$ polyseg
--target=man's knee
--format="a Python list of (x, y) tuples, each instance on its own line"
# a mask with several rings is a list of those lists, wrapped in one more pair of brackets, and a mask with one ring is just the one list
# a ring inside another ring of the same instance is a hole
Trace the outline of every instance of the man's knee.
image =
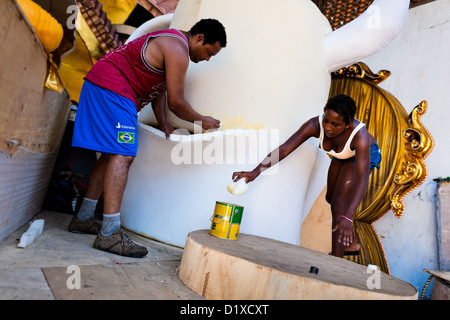
[(133, 162), (135, 157), (134, 156), (130, 156), (114, 154), (110, 154), (109, 156), (109, 160), (110, 162), (112, 161), (123, 166), (127, 166), (127, 167), (131, 166), (132, 162)]

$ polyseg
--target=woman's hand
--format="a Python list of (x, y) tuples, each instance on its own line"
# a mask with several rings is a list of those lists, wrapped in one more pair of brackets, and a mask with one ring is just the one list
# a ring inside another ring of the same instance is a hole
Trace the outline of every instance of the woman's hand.
[(254, 171), (248, 171), (234, 172), (232, 176), (232, 180), (235, 182), (239, 181), (242, 177), (243, 178), (247, 181), (245, 182), (248, 183), (254, 180), (260, 174), (256, 172), (258, 171), (252, 170)]
[(339, 232), (338, 237), (338, 243), (340, 243), (346, 247), (350, 246), (350, 245), (353, 241), (353, 225), (352, 221), (346, 219), (341, 217), (339, 221), (335, 227), (332, 231), (333, 232), (337, 231)]

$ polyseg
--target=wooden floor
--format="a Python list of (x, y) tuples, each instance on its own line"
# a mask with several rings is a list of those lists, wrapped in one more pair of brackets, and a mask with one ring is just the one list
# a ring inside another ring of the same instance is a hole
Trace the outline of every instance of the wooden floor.
[[(81, 299), (90, 300), (205, 300), (202, 296), (198, 295), (182, 283), (177, 274), (183, 250), (141, 237), (130, 232), (126, 232), (133, 240), (146, 246), (149, 252), (144, 258), (128, 258), (97, 250), (92, 247), (95, 235), (77, 234), (66, 231), (72, 215), (48, 211), (44, 211), (35, 218), (44, 220), (44, 229), (41, 235), (31, 244), (24, 249), (17, 247), (18, 241), (23, 233), (29, 228), (27, 224), (0, 243), (0, 300), (77, 300)], [(76, 283), (75, 273), (69, 266), (79, 267), (79, 288), (74, 287)]]
[(91, 265), (81, 266), (79, 270), (80, 278), (80, 284), (79, 288), (75, 287), (77, 283), (75, 278), (76, 274), (72, 269), (69, 273), (67, 267), (57, 267), (43, 268), (42, 270), (56, 300), (158, 300), (199, 299), (199, 297), (189, 290), (181, 283), (176, 275), (176, 270), (179, 264), (177, 261), (164, 261), (162, 262), (150, 262), (102, 265)]

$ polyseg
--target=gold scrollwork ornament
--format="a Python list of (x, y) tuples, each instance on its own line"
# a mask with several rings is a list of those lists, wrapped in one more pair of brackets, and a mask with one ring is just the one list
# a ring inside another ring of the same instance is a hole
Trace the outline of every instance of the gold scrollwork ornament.
[(410, 192), (422, 183), (427, 178), (427, 169), (424, 160), (432, 150), (434, 146), (434, 142), (432, 137), (428, 130), (421, 123), (420, 118), (427, 111), (427, 102), (423, 101), (415, 107), (409, 116), (410, 127), (403, 130), (403, 137), (406, 141), (405, 146), (400, 172), (395, 175), (394, 180), (395, 187), (391, 197), (391, 203), (392, 209), (396, 217), (401, 217), (404, 212), (404, 207), (403, 198)]

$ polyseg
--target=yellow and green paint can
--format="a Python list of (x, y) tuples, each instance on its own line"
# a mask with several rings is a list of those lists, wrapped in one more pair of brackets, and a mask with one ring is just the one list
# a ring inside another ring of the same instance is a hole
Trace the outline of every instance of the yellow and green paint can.
[(242, 218), (244, 208), (242, 206), (216, 201), (216, 203), (211, 225), (210, 234), (217, 237), (225, 239), (233, 240), (237, 240), (239, 235), (240, 226)]

